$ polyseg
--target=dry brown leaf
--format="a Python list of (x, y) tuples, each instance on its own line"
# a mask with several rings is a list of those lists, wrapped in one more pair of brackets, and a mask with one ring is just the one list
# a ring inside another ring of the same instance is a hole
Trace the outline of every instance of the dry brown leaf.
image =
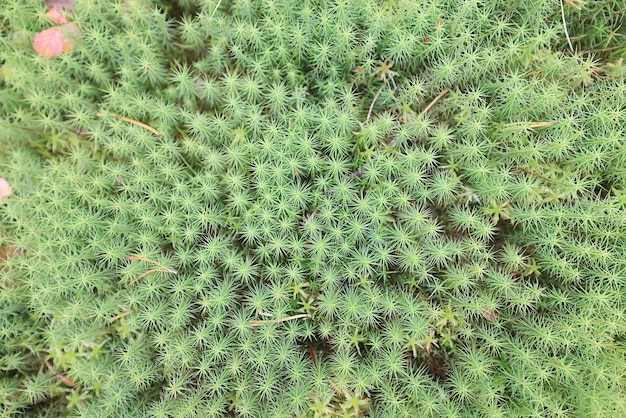
[(493, 321), (499, 318), (500, 316), (500, 314), (496, 312), (492, 312), (484, 310), (483, 309), (482, 314), (488, 321)]
[(1, 247), (0, 250), (0, 263), (1, 263), (7, 260), (10, 256), (14, 256), (14, 255), (18, 256), (21, 255), (21, 251), (17, 246), (9, 245), (10, 246)]

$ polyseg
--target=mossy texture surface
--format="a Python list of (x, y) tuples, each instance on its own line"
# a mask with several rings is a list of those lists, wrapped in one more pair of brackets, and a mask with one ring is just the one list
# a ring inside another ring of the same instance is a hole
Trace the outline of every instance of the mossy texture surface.
[[(0, 172), (14, 192), (0, 203), (0, 404), (8, 417), (626, 417), (626, 85), (624, 7), (623, 1), (468, 0), (381, 1), (165, 0), (73, 1), (5, 0), (0, 10)], [(61, 23), (72, 26), (71, 45), (33, 48), (36, 35)]]

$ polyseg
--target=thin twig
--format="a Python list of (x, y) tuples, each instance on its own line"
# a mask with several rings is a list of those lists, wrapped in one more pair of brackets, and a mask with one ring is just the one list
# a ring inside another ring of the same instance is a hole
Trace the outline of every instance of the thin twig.
[(585, 50), (585, 52), (605, 52), (614, 51), (612, 50), (618, 49), (622, 47), (622, 45), (618, 45), (616, 46), (600, 49), (595, 49)]
[(164, 270), (156, 268), (158, 269), (152, 269), (147, 271), (143, 273), (137, 277), (126, 286), (127, 288), (129, 287), (142, 278), (151, 273), (156, 272), (164, 272), (162, 271)]
[(131, 313), (130, 309), (129, 311), (126, 311), (119, 314), (110, 319), (110, 323), (112, 323), (119, 319), (120, 319), (130, 314)]
[(531, 122), (527, 125), (531, 128), (544, 127), (554, 126), (553, 125), (557, 122)]
[(212, 19), (217, 11), (222, 1), (223, 0), (219, 0), (215, 8), (210, 17)]
[[(162, 135), (159, 131), (152, 127), (146, 124), (136, 120), (117, 114), (110, 112), (117, 119), (129, 123), (133, 124), (149, 131), (161, 139)], [(104, 117), (106, 114), (97, 111), (96, 116), (99, 117)]]
[(46, 365), (50, 371), (52, 373), (58, 378), (66, 384), (71, 387), (75, 387), (78, 385), (77, 384), (67, 377), (62, 374), (58, 373), (53, 367), (47, 359), (45, 362)]
[(149, 259), (145, 257), (137, 256), (128, 256), (127, 259), (145, 261), (154, 264), (158, 266), (164, 270), (170, 273), (177, 274), (177, 271), (169, 268), (153, 260)]
[(564, 29), (568, 44), (572, 53), (574, 53), (574, 49), (571, 42), (567, 28), (566, 23), (564, 9), (563, 1), (559, 0), (560, 2), (561, 11)]
[(309, 344), (309, 353), (314, 367), (317, 367), (317, 362), (313, 344), (312, 342), (310, 343)]
[(250, 322), (251, 326), (259, 326), (267, 324), (284, 322), (287, 321), (295, 319), (304, 318), (312, 318), (312, 314), (306, 313), (308, 314), (301, 314), (295, 315), (280, 319), (268, 320), (254, 320)]
[(142, 278), (151, 273), (156, 272), (163, 272), (168, 273), (177, 274), (177, 271), (169, 268), (153, 260), (144, 257), (138, 256), (129, 256), (126, 258), (133, 260), (139, 260), (148, 262), (154, 264), (158, 266), (158, 268), (151, 269), (143, 273), (137, 277), (131, 282), (126, 286), (127, 288)]
[(449, 92), (449, 88), (445, 88), (438, 96), (434, 98), (424, 110), (417, 116), (418, 118), (422, 116), (438, 101), (446, 94)]
[(504, 126), (522, 126), (526, 125), (526, 127), (530, 128), (547, 127), (555, 125), (558, 122), (551, 121), (549, 122), (514, 122), (505, 124)]
[(366, 121), (367, 123), (370, 119), (371, 115), (375, 102), (385, 85), (386, 84), (383, 84), (378, 91), (375, 96), (371, 104), (367, 115)]

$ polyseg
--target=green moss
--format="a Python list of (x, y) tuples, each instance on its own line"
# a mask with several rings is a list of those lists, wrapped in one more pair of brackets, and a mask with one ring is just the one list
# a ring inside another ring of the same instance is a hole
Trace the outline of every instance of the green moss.
[(0, 400), (9, 416), (198, 416), (285, 417), (372, 416), (626, 416), (624, 316), (626, 199), (624, 37), (622, 1), (564, 2), (563, 11), (574, 53), (569, 51), (558, 2), (534, 1), (296, 1), (78, 1), (66, 15), (84, 34), (77, 49), (53, 58), (38, 57), (30, 44), (36, 33), (53, 26), (40, 0), (10, 1), (0, 11), (0, 172), (15, 192), (0, 205)]

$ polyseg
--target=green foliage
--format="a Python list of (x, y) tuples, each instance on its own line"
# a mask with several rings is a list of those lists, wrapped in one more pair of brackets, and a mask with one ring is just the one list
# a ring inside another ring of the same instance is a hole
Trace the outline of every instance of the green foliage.
[(42, 0), (10, 0), (0, 11), (0, 172), (15, 192), (0, 204), (0, 400), (6, 416), (143, 417), (231, 416), (252, 417), (626, 416), (625, 356), (626, 228), (626, 79), (622, 1), (564, 1), (563, 13), (574, 52), (569, 51), (559, 2), (482, 0), (471, 1), (335, 0), (329, 2), (268, 0), (100, 1), (78, 0), (66, 15), (84, 34), (77, 49), (53, 58), (38, 56), (30, 45), (35, 34), (51, 26)]

